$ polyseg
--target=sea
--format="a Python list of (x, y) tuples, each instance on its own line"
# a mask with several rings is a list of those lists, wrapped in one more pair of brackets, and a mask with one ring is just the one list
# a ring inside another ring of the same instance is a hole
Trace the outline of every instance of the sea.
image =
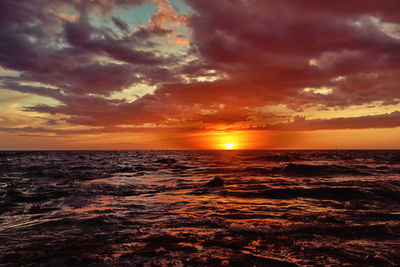
[(361, 150), (347, 151), (342, 150), (314, 151), (0, 151), (0, 266), (380, 266), (400, 266), (400, 151)]

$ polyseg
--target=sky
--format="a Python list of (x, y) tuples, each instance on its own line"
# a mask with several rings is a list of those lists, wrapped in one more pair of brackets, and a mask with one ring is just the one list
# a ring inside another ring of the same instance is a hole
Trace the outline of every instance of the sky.
[(400, 0), (342, 0), (330, 1), (308, 0), (139, 0), (10, 0), (0, 2), (0, 150), (39, 149), (400, 149)]

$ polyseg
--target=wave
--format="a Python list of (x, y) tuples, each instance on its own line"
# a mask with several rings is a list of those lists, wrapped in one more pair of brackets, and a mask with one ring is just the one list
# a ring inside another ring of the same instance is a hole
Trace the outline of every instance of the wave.
[(238, 197), (251, 198), (259, 198), (282, 199), (307, 198), (320, 199), (343, 200), (349, 200), (358, 199), (371, 196), (367, 191), (355, 188), (343, 187), (331, 187), (309, 188), (304, 188), (299, 187), (295, 188), (273, 188), (261, 191), (262, 192), (231, 192), (227, 195), (233, 195)]
[(259, 225), (258, 223), (244, 222), (236, 222), (226, 221), (222, 219), (211, 219), (211, 223), (237, 233), (248, 234), (257, 234), (265, 236), (272, 236), (290, 235), (294, 236), (301, 235), (308, 236), (312, 235), (325, 236), (332, 236), (347, 240), (356, 239), (387, 240), (397, 240), (400, 236), (400, 226), (398, 225), (377, 224), (363, 225), (348, 225), (344, 222), (336, 223), (323, 222), (303, 223), (293, 223), (289, 225)]
[(273, 155), (265, 155), (256, 157), (248, 158), (248, 160), (257, 161), (262, 161), (279, 162), (289, 162), (293, 161), (300, 160), (299, 158), (292, 155), (284, 155), (277, 154)]
[(273, 174), (281, 174), (289, 176), (296, 176), (300, 177), (309, 176), (319, 176), (342, 175), (366, 175), (367, 172), (345, 166), (333, 165), (318, 165), (296, 164), (290, 163), (283, 167), (274, 167), (269, 171)]

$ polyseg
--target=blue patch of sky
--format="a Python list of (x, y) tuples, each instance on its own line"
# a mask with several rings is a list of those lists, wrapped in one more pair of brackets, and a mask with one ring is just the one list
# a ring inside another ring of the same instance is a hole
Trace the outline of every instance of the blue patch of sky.
[(193, 10), (182, 0), (170, 0), (171, 5), (172, 5), (179, 14), (185, 15), (189, 15), (193, 13)]
[[(140, 5), (135, 5), (128, 8), (118, 8), (113, 11), (108, 18), (115, 17), (120, 19), (127, 23), (130, 29), (132, 30), (140, 26), (146, 26), (150, 20), (152, 15), (157, 12), (156, 6), (154, 2), (150, 2)], [(102, 27), (106, 26), (111, 28), (115, 32), (119, 31), (117, 27), (111, 22), (107, 18), (105, 21), (103, 16), (95, 12), (89, 15), (91, 23), (96, 27)]]
[(77, 12), (74, 8), (70, 7), (66, 8), (64, 11), (63, 9), (63, 13), (65, 13), (71, 15), (76, 15), (77, 13)]
[(156, 3), (151, 2), (138, 6), (133, 6), (130, 8), (120, 8), (116, 9), (113, 13), (113, 16), (117, 17), (121, 19), (127, 23), (131, 29), (139, 26), (143, 26), (147, 25), (150, 20), (152, 15), (157, 12), (157, 10), (155, 4)]
[[(126, 22), (131, 30), (136, 28), (140, 26), (146, 26), (150, 20), (153, 14), (157, 12), (156, 4), (151, 1), (141, 5), (135, 5), (129, 8), (117, 8), (112, 12), (112, 16), (116, 17)], [(171, 4), (179, 14), (189, 15), (193, 13), (193, 10), (189, 6), (185, 4), (183, 0), (169, 0)], [(94, 26), (99, 26), (104, 25), (104, 21), (97, 14), (93, 13), (90, 15), (90, 19)], [(108, 24), (106, 25), (114, 30), (118, 31), (118, 30), (113, 23)], [(73, 10), (68, 10), (67, 13), (73, 13)], [(185, 33), (182, 35), (186, 35)]]

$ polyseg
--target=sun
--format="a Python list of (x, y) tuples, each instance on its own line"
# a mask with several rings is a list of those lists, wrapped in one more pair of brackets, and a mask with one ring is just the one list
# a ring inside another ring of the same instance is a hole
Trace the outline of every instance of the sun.
[(223, 145), (225, 149), (229, 150), (233, 150), (235, 147), (236, 146), (232, 143), (227, 143), (229, 144), (225, 144)]
[(222, 131), (208, 131), (205, 137), (203, 142), (207, 144), (207, 149), (218, 150), (241, 150), (247, 148), (247, 136), (243, 132), (233, 131), (226, 132)]

